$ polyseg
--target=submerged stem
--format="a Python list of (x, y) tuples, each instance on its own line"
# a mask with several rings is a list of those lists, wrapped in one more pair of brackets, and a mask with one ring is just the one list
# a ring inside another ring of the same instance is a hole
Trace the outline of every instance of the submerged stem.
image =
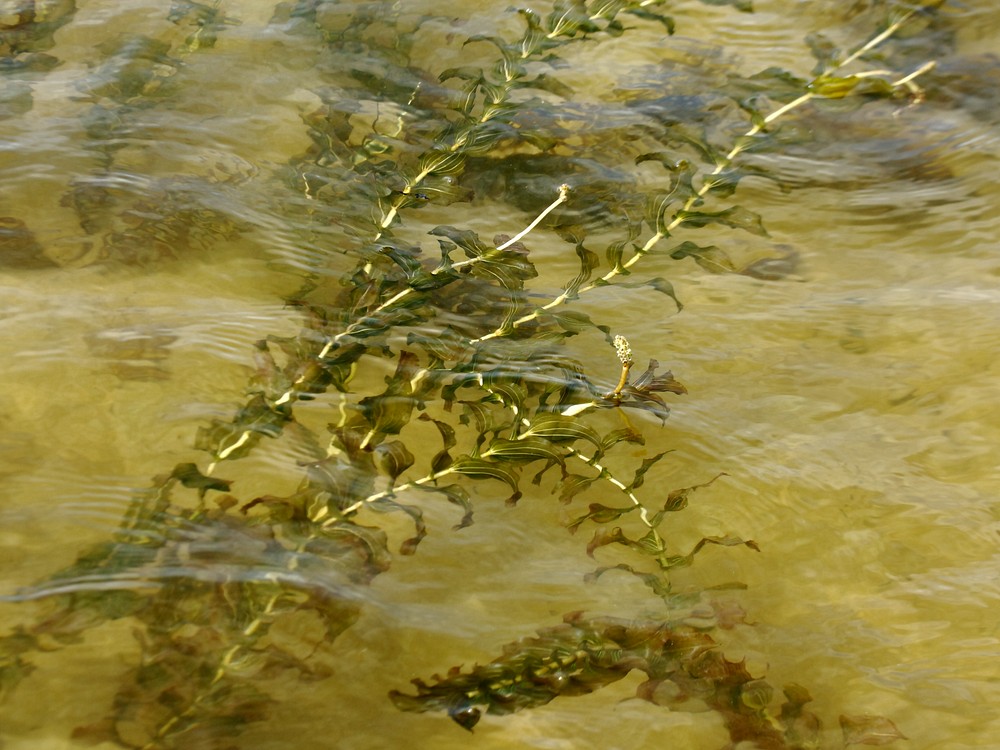
[[(744, 133), (725, 156), (718, 161), (714, 169), (706, 175), (701, 184), (686, 201), (667, 226), (653, 234), (642, 247), (637, 249), (629, 259), (609, 271), (597, 280), (575, 290), (574, 298), (583, 293), (608, 284), (616, 277), (626, 272), (684, 221), (684, 215), (701, 201), (714, 184), (711, 178), (720, 175), (748, 147), (752, 138), (764, 130), (766, 126), (813, 99), (822, 96), (812, 91), (807, 92), (776, 109)], [(908, 10), (884, 30), (870, 39), (853, 53), (811, 82), (811, 86), (853, 62), (892, 36), (918, 11), (941, 3), (934, 3)], [(505, 335), (511, 330), (536, 319), (546, 312), (563, 304), (569, 300), (570, 294), (563, 292), (546, 304), (514, 320), (506, 327), (497, 329), (470, 342), (474, 344)], [(933, 68), (936, 63), (932, 61), (892, 83), (893, 88), (903, 86), (913, 90), (912, 81)], [(858, 77), (870, 77), (876, 72), (860, 73)]]

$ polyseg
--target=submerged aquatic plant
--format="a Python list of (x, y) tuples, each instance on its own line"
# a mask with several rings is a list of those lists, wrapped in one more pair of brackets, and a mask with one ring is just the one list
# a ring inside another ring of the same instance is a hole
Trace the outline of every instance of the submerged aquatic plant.
[[(917, 79), (929, 65), (898, 73), (852, 69), (914, 17), (931, 17), (939, 2), (891, 10), (884, 28), (850, 54), (814, 39), (820, 66), (811, 81), (772, 69), (748, 78), (730, 74), (715, 95), (746, 115), (741, 135), (723, 144), (697, 104), (686, 118), (640, 100), (629, 105), (660, 113), (629, 134), (635, 168), (602, 175), (599, 146), (587, 141), (570, 157), (558, 145), (566, 129), (545, 102), (574, 94), (559, 74), (576, 47), (629, 33), (629, 24), (657, 23), (672, 34), (675, 22), (651, 0), (558, 0), (546, 14), (520, 9), (521, 36), (476, 35), (466, 41), (471, 63), (425, 76), (410, 57), (414, 40), (430, 17), (376, 4), (338, 15), (322, 0), (281, 5), (274, 23), (310, 39), (334, 59), (362, 47), (377, 61), (382, 74), (331, 65), (322, 106), (305, 118), (313, 146), (285, 168), (289, 212), (320, 232), (335, 223), (339, 244), (305, 262), (305, 283), (288, 301), (303, 313), (303, 330), (295, 337), (264, 336), (257, 342), (247, 400), (232, 417), (204, 425), (196, 439), (207, 459), (170, 468), (134, 499), (115, 537), (81, 554), (76, 563), (6, 600), (51, 599), (51, 613), (0, 638), (0, 692), (11, 691), (34, 670), (33, 655), (111, 620), (127, 618), (136, 625), (141, 657), (125, 676), (105, 719), (77, 729), (77, 737), (135, 748), (228, 747), (276, 701), (264, 681), (286, 671), (303, 679), (324, 679), (334, 639), (354, 622), (361, 605), (357, 591), (390, 566), (386, 513), (402, 514), (413, 527), (399, 553), (412, 555), (429, 532), (423, 514), (432, 495), (454, 504), (456, 528), (473, 524), (476, 486), (518, 503), (528, 483), (548, 486), (564, 504), (587, 492), (602, 496), (568, 523), (570, 531), (594, 527), (585, 552), (618, 561), (595, 568), (592, 579), (617, 570), (637, 577), (666, 605), (663, 620), (626, 620), (573, 613), (563, 624), (512, 644), (492, 663), (416, 685), (416, 696), (393, 691), (390, 698), (403, 711), (442, 710), (470, 730), (483, 712), (504, 714), (597, 689), (637, 669), (647, 674), (638, 697), (677, 709), (696, 699), (722, 716), (734, 744), (746, 740), (768, 748), (814, 746), (819, 725), (805, 688), (791, 684), (775, 710), (770, 686), (724, 655), (707, 627), (693, 627), (674, 614), (689, 599), (673, 589), (670, 574), (708, 545), (759, 548), (739, 536), (708, 537), (680, 551), (663, 530), (665, 520), (719, 476), (643, 500), (645, 476), (669, 451), (655, 453), (626, 469), (615, 448), (647, 439), (628, 419), (609, 430), (606, 412), (638, 410), (663, 421), (686, 388), (653, 358), (637, 377), (630, 341), (571, 305), (584, 295), (605, 286), (650, 287), (680, 311), (673, 285), (662, 276), (636, 281), (634, 275), (663, 259), (691, 259), (711, 273), (742, 270), (724, 250), (687, 239), (708, 226), (766, 234), (761, 217), (731, 201), (743, 177), (768, 175), (738, 157), (780, 146), (780, 121), (808, 102), (835, 98), (918, 100)], [(86, 118), (99, 168), (64, 196), (94, 240), (85, 262), (116, 257), (147, 264), (184, 247), (230, 238), (247, 227), (189, 196), (182, 181), (163, 179), (158, 206), (132, 203), (112, 175), (121, 141), (113, 137), (136, 113), (170, 95), (169, 79), (181, 68), (173, 55), (209, 49), (232, 22), (218, 4), (176, 3), (167, 18), (181, 36), (174, 45), (133, 37), (106, 47), (107, 60), (80, 87), (95, 107)], [(447, 223), (429, 229), (438, 247), (430, 253), (405, 221), (422, 209), (463, 203), (530, 157), (544, 164), (544, 190), (514, 198), (530, 214), (518, 234), (487, 237)], [(295, 441), (303, 458), (301, 483), (291, 494), (238, 496), (232, 487), (238, 460), (277, 438)], [(554, 231), (573, 246), (580, 270), (551, 296), (530, 287), (538, 272), (529, 244), (542, 231)], [(312, 654), (286, 646), (271, 630), (290, 616), (306, 618), (316, 626)], [(568, 351), (567, 340), (582, 334), (602, 336), (609, 345), (607, 362), (580, 362)], [(329, 404), (322, 426), (297, 406), (313, 399)], [(384, 387), (357, 376), (385, 364)], [(654, 187), (647, 188), (649, 165), (663, 170)], [(16, 28), (27, 33), (38, 18), (26, 16)], [(365, 101), (378, 102), (379, 115), (366, 117)], [(862, 741), (865, 725), (847, 720)]]

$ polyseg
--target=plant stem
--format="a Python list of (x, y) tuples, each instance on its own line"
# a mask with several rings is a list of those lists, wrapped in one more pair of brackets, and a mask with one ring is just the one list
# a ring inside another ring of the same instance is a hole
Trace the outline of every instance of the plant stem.
[[(628, 270), (683, 222), (685, 213), (703, 199), (714, 183), (712, 179), (731, 166), (732, 162), (748, 147), (751, 138), (764, 130), (769, 125), (783, 116), (819, 96), (811, 90), (776, 109), (744, 133), (727, 153), (706, 176), (697, 190), (688, 198), (669, 224), (662, 230), (658, 231), (626, 261), (608, 272), (598, 280), (576, 290), (574, 297), (609, 283), (617, 276)], [(909, 10), (880, 33), (872, 38), (853, 53), (817, 78), (813, 80), (812, 85), (856, 60), (892, 36), (919, 10), (926, 6)], [(565, 303), (570, 296), (564, 291), (548, 303), (518, 318), (503, 329), (498, 329), (470, 342), (475, 344), (504, 335), (511, 330), (536, 319), (546, 312)], [(910, 88), (913, 80), (934, 67), (935, 62), (928, 62), (915, 71), (892, 83), (893, 87), (906, 86)], [(869, 77), (882, 71), (857, 74), (860, 77)]]

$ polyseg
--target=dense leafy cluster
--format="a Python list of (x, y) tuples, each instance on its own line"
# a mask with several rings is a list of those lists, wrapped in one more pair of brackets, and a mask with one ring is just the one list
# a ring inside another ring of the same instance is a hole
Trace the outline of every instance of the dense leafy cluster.
[[(696, 230), (721, 227), (765, 234), (760, 216), (730, 201), (742, 178), (761, 170), (735, 163), (740, 153), (776, 147), (772, 132), (779, 117), (816, 98), (913, 96), (913, 77), (839, 73), (922, 9), (909, 8), (859, 52), (848, 55), (814, 40), (821, 67), (811, 82), (772, 70), (747, 79), (731, 74), (718, 91), (693, 98), (682, 86), (704, 86), (695, 74), (677, 77), (688, 115), (657, 96), (629, 102), (638, 119), (625, 129), (633, 164), (616, 165), (619, 155), (586, 141), (576, 153), (561, 144), (568, 127), (550, 104), (574, 94), (559, 74), (577, 47), (628, 33), (629, 24), (654, 24), (672, 33), (675, 22), (650, 0), (558, 0), (546, 14), (521, 9), (521, 36), (477, 35), (466, 40), (472, 62), (425, 77), (408, 56), (428, 16), (402, 13), (394, 4), (361, 4), (345, 15), (328, 0), (304, 0), (279, 7), (273, 23), (326, 51), (330, 87), (318, 92), (323, 104), (304, 119), (313, 146), (284, 169), (286, 213), (337, 241), (305, 257), (302, 286), (290, 299), (305, 321), (297, 337), (261, 337), (246, 401), (233, 417), (206, 424), (196, 438), (207, 462), (178, 464), (137, 497), (115, 538), (83, 553), (75, 564), (12, 599), (51, 598), (54, 613), (0, 639), (0, 691), (10, 691), (33, 670), (32, 654), (110, 620), (130, 617), (138, 629), (142, 661), (126, 675), (106, 719), (77, 730), (79, 737), (131, 747), (229, 747), (248, 724), (264, 719), (272, 701), (261, 680), (287, 670), (309, 680), (328, 675), (322, 656), (359, 611), (355, 590), (389, 567), (390, 553), (378, 513), (403, 513), (414, 529), (399, 551), (411, 555), (428, 532), (423, 509), (431, 495), (455, 504), (457, 528), (472, 524), (476, 487), (499, 488), (512, 505), (530, 484), (546, 482), (564, 504), (590, 490), (605, 493), (571, 521), (570, 530), (595, 527), (585, 552), (603, 556), (615, 547), (622, 561), (596, 568), (593, 578), (616, 569), (636, 576), (670, 606), (674, 594), (668, 574), (707, 545), (758, 547), (736, 536), (705, 538), (691, 550), (676, 551), (660, 531), (667, 514), (683, 510), (696, 487), (675, 489), (646, 504), (639, 497), (647, 473), (667, 452), (652, 454), (627, 471), (608, 458), (621, 444), (642, 445), (646, 438), (629, 421), (609, 430), (607, 411), (635, 409), (665, 421), (670, 398), (687, 390), (654, 360), (636, 377), (629, 342), (569, 303), (602, 286), (647, 287), (681, 309), (673, 288), (664, 276), (633, 280), (643, 258), (692, 259), (711, 272), (745, 271), (720, 248), (687, 239)], [(775, 716), (769, 686), (723, 656), (706, 630), (674, 622), (631, 622), (573, 614), (564, 624), (506, 647), (502, 658), (464, 674), (456, 669), (432, 686), (417, 680), (417, 696), (391, 693), (403, 710), (443, 710), (469, 730), (485, 711), (504, 714), (597, 689), (637, 668), (648, 675), (639, 697), (676, 707), (696, 698), (723, 717), (733, 740), (773, 747), (810, 747), (818, 730), (805, 689), (791, 685)], [(165, 178), (135, 190), (113, 178), (115, 161), (138, 114), (169, 98), (178, 55), (210, 49), (231, 22), (220, 6), (183, 2), (168, 11), (176, 43), (128, 37), (101, 48), (106, 60), (79, 87), (91, 106), (86, 125), (99, 169), (63, 197), (93, 241), (77, 263), (117, 259), (141, 265), (239, 236), (249, 228), (195, 198), (182, 178)], [(517, 236), (484, 236), (444, 223), (415, 238), (402, 219), (422, 209), (463, 203), (519, 174), (537, 178), (510, 199), (537, 219)], [(231, 492), (236, 460), (291, 433), (305, 449), (301, 483), (292, 494), (238, 497)], [(43, 19), (27, 5), (1, 33), (10, 68), (38, 66), (55, 28), (72, 17), (72, 2)], [(529, 234), (552, 230), (573, 247), (580, 271), (549, 297), (529, 286), (538, 275)], [(24, 268), (55, 264), (16, 220), (0, 219), (0, 240)], [(289, 615), (315, 623), (315, 653), (302, 653), (268, 634)], [(608, 342), (608, 363), (578, 362), (565, 342), (578, 334), (599, 336)], [(721, 96), (745, 133), (728, 144), (710, 123)], [(331, 405), (326, 435), (297, 412), (299, 402), (325, 400)], [(359, 369), (387, 364), (384, 386), (354, 382)], [(228, 185), (254, 176), (238, 171), (193, 178)], [(610, 372), (615, 349), (622, 369), (616, 387), (589, 371)], [(340, 64), (362, 48), (373, 69)], [(431, 450), (412, 436), (421, 430), (440, 441)], [(367, 101), (391, 116), (365, 117)], [(661, 170), (650, 189), (648, 167)]]

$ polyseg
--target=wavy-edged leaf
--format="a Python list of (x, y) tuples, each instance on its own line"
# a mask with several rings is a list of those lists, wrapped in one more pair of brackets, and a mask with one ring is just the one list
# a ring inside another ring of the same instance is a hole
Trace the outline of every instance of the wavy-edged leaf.
[(618, 564), (618, 565), (602, 567), (585, 576), (585, 581), (590, 582), (598, 579), (607, 572), (613, 570), (621, 570), (629, 573), (637, 577), (653, 591), (656, 595), (664, 598), (669, 596), (671, 592), (670, 584), (663, 576), (653, 573), (649, 573), (637, 570), (630, 565), (626, 564)]
[(572, 37), (581, 31), (585, 34), (599, 31), (599, 27), (591, 20), (584, 3), (578, 0), (574, 2), (556, 1), (554, 9), (546, 18), (545, 25), (550, 37), (564, 36)]
[(500, 463), (469, 456), (463, 456), (455, 460), (449, 468), (449, 472), (456, 473), (476, 479), (490, 478), (505, 482), (513, 492), (506, 500), (506, 504), (511, 505), (515, 504), (522, 494), (518, 486), (519, 477), (516, 471), (511, 467)]
[(180, 463), (174, 469), (170, 476), (179, 481), (184, 487), (197, 489), (201, 498), (209, 490), (228, 492), (233, 481), (203, 475), (194, 463)]
[[(523, 281), (538, 276), (533, 264), (527, 259), (527, 250), (519, 243), (511, 246), (501, 251), (481, 240), (476, 232), (468, 230), (461, 230), (451, 226), (444, 225), (433, 228), (429, 233), (436, 236), (444, 237), (463, 249), (468, 257), (477, 261), (466, 266), (477, 277), (497, 280), (504, 288), (517, 291), (523, 287)], [(506, 237), (498, 236), (495, 240), (496, 244), (502, 244)]]
[(607, 395), (601, 403), (604, 408), (622, 406), (643, 409), (649, 411), (665, 421), (669, 415), (670, 410), (662, 398), (656, 394), (660, 392), (671, 392), (679, 395), (687, 393), (686, 388), (673, 377), (672, 373), (668, 371), (659, 376), (654, 375), (659, 364), (655, 359), (651, 359), (647, 368), (634, 382), (625, 386), (620, 393)]
[(678, 260), (691, 257), (702, 268), (712, 273), (732, 273), (737, 270), (735, 265), (725, 251), (714, 245), (706, 246), (700, 246), (690, 241), (686, 241), (670, 250), (670, 255), (673, 259)]
[(589, 520), (599, 524), (605, 524), (617, 520), (626, 514), (637, 510), (639, 506), (633, 505), (622, 507), (607, 506), (600, 503), (590, 503), (588, 513), (575, 519), (566, 526), (571, 532), (575, 532), (583, 523)]
[(571, 99), (575, 92), (572, 88), (565, 84), (556, 77), (541, 73), (531, 79), (523, 80), (519, 80), (516, 85), (520, 88), (526, 88), (546, 91), (566, 99)]
[(484, 457), (493, 457), (503, 460), (509, 460), (518, 463), (526, 463), (537, 460), (545, 460), (552, 461), (561, 465), (564, 464), (564, 452), (551, 442), (538, 436), (511, 440), (499, 438), (493, 440), (482, 455)]
[(403, 541), (400, 548), (400, 554), (407, 555), (414, 554), (418, 545), (427, 533), (422, 510), (417, 507), (401, 503), (391, 497), (382, 497), (367, 504), (367, 507), (374, 511), (381, 512), (402, 512), (408, 515), (413, 521), (415, 528), (415, 535)]
[[(670, 236), (669, 225), (675, 220), (670, 217), (668, 209), (673, 205), (695, 199), (693, 205), (699, 204), (692, 181), (695, 173), (694, 165), (686, 160), (675, 161), (672, 156), (661, 152), (642, 155), (636, 158), (636, 164), (652, 160), (662, 164), (670, 173), (670, 186), (666, 189), (650, 193), (647, 199), (645, 219), (650, 228), (662, 236)], [(677, 215), (685, 213), (681, 211)]]
[(657, 512), (651, 520), (651, 525), (655, 527), (659, 525), (666, 513), (680, 511), (687, 507), (690, 494), (696, 490), (702, 488), (709, 486), (721, 477), (726, 475), (723, 471), (706, 482), (675, 490), (669, 493), (661, 511)]
[(425, 413), (423, 413), (417, 418), (422, 421), (430, 421), (434, 423), (442, 437), (444, 451), (456, 446), (456, 434), (454, 428), (447, 423), (433, 418)]
[(845, 746), (853, 744), (876, 745), (882, 745), (891, 743), (899, 739), (907, 739), (892, 721), (884, 717), (871, 715), (860, 715), (854, 716), (842, 715), (838, 718), (842, 729)]
[(620, 544), (647, 555), (660, 555), (663, 551), (663, 541), (655, 531), (649, 530), (644, 536), (637, 540), (632, 539), (626, 536), (620, 527), (614, 527), (610, 529), (603, 527), (596, 530), (593, 537), (587, 546), (587, 554), (594, 558), (594, 552), (600, 547), (612, 544)]
[(629, 492), (641, 487), (644, 483), (645, 474), (666, 455), (673, 452), (672, 448), (671, 450), (664, 451), (649, 458), (644, 459), (639, 467), (636, 471), (632, 481), (628, 487)]
[(401, 441), (386, 441), (376, 446), (373, 453), (373, 459), (375, 466), (393, 482), (405, 471), (415, 463), (415, 457)]
[(524, 402), (528, 395), (527, 391), (519, 377), (513, 376), (507, 371), (503, 369), (495, 369), (483, 374), (483, 385), (489, 392), (497, 397), (503, 405), (512, 409), (517, 415), (521, 413)]
[[(485, 256), (473, 267), (473, 274), (479, 276), (495, 276), (505, 288), (515, 290), (523, 288), (523, 281), (537, 277), (537, 271), (528, 258), (528, 250), (522, 243), (518, 242), (507, 246), (504, 250), (495, 249)], [(499, 234), (494, 237), (494, 244), (499, 247), (508, 243), (510, 239), (507, 235)]]
[(465, 154), (460, 151), (444, 149), (434, 149), (426, 152), (421, 156), (419, 167), (421, 175), (453, 175), (461, 171), (464, 166), (466, 159)]
[(739, 11), (748, 13), (753, 12), (753, 5), (751, 0), (700, 0), (703, 4), (715, 6), (720, 6), (729, 5), (734, 7)]
[(243, 457), (250, 452), (262, 436), (274, 438), (279, 436), (290, 417), (288, 410), (272, 408), (263, 395), (256, 395), (241, 408), (231, 423), (215, 420), (211, 425), (199, 428), (195, 442), (196, 448), (219, 455), (225, 453), (226, 459), (235, 459)]
[(482, 68), (471, 66), (460, 66), (446, 69), (439, 74), (438, 79), (441, 83), (455, 78), (468, 81), (473, 81), (477, 82), (482, 80), (484, 76), (484, 72)]
[(462, 508), (464, 512), (461, 521), (453, 527), (453, 531), (473, 525), (473, 506), (468, 492), (461, 484), (453, 483), (454, 484), (436, 486), (424, 485), (414, 485), (413, 488), (423, 491), (440, 493), (444, 495), (448, 501)]
[(573, 441), (581, 439), (589, 441), (599, 448), (602, 444), (600, 436), (594, 429), (576, 419), (559, 414), (548, 412), (544, 412), (534, 415), (530, 427), (523, 433), (522, 437), (538, 436), (554, 442), (567, 441)]
[(434, 423), (442, 437), (443, 447), (439, 452), (435, 454), (431, 461), (431, 468), (434, 473), (441, 472), (450, 466), (453, 460), (449, 450), (456, 445), (456, 434), (454, 428), (445, 422), (432, 418), (427, 413), (423, 413), (417, 418), (422, 421), (430, 421)]
[(705, 176), (703, 186), (706, 193), (721, 198), (730, 198), (736, 191), (740, 180), (748, 176), (766, 178), (775, 182), (782, 191), (786, 193), (790, 190), (776, 175), (772, 174), (765, 168), (753, 165), (739, 165)]
[(382, 434), (397, 434), (410, 420), (412, 412), (420, 401), (419, 394), (414, 392), (414, 384), (421, 369), (417, 355), (407, 351), (401, 351), (394, 374), (386, 377), (387, 387), (382, 394), (366, 397), (359, 402), (357, 408), (366, 418), (374, 432)]
[(774, 101), (789, 102), (801, 96), (809, 81), (780, 68), (773, 66), (746, 78), (733, 77), (720, 88), (743, 106), (762, 95)]
[(655, 359), (651, 358), (646, 369), (630, 387), (630, 391), (640, 391), (644, 393), (657, 392), (668, 392), (680, 395), (687, 394), (687, 389), (674, 378), (671, 371), (667, 371), (657, 377), (656, 372), (660, 363)]
[(630, 240), (621, 240), (609, 244), (606, 250), (606, 258), (611, 269), (616, 273), (622, 275), (629, 275), (631, 272), (623, 265), (623, 259), (625, 248), (630, 244)]
[(657, 291), (671, 298), (676, 306), (678, 312), (683, 311), (683, 305), (676, 293), (672, 283), (663, 277), (657, 277), (646, 281), (636, 282), (627, 282), (617, 281), (614, 285), (634, 289), (648, 286)]
[(833, 41), (819, 31), (806, 36), (805, 41), (817, 63), (812, 73), (817, 76), (822, 74), (825, 70), (838, 67), (841, 56), (840, 50)]
[(627, 12), (632, 15), (645, 20), (649, 20), (661, 23), (665, 28), (668, 35), (673, 35), (676, 29), (676, 25), (673, 17), (654, 12), (641, 7), (637, 8), (628, 8)]
[(722, 211), (716, 212), (688, 211), (679, 211), (675, 218), (680, 220), (681, 226), (698, 228), (717, 223), (734, 228), (742, 229), (756, 235), (765, 237), (769, 236), (764, 228), (760, 215), (740, 206), (733, 206)]
[(538, 317), (553, 321), (569, 335), (576, 335), (591, 329), (596, 329), (602, 332), (607, 340), (611, 341), (611, 330), (609, 326), (597, 324), (587, 314), (574, 310), (564, 310), (558, 309), (551, 312), (543, 313)]
[(404, 247), (393, 244), (385, 243), (379, 250), (380, 254), (384, 255), (392, 259), (395, 264), (401, 268), (408, 279), (419, 273), (423, 269), (418, 258), (420, 251), (419, 247), (408, 246)]
[(600, 448), (601, 454), (604, 454), (614, 446), (621, 442), (626, 442), (641, 445), (645, 445), (645, 438), (640, 432), (631, 427), (626, 427), (611, 432), (604, 436)]
[(444, 237), (465, 251), (469, 258), (478, 257), (496, 250), (495, 248), (482, 241), (476, 232), (469, 230), (464, 230), (448, 225), (441, 225), (431, 229), (428, 233), (435, 236)]
[(456, 363), (461, 361), (468, 347), (468, 340), (450, 326), (445, 326), (428, 335), (417, 332), (410, 332), (407, 336), (407, 346), (419, 346), (427, 356), (430, 361), (428, 365), (428, 370), (441, 369), (447, 369), (447, 363), (452, 362)]
[(575, 250), (580, 263), (581, 269), (575, 278), (566, 285), (565, 290), (566, 298), (572, 300), (577, 298), (577, 293), (581, 286), (589, 280), (596, 269), (600, 267), (600, 260), (596, 253), (589, 250), (584, 247), (582, 241), (576, 243)]
[(677, 567), (686, 567), (692, 564), (697, 553), (708, 544), (722, 546), (745, 546), (759, 552), (761, 548), (752, 540), (744, 540), (740, 538), (731, 536), (723, 537), (704, 537), (698, 542), (689, 554), (682, 556), (675, 556), (669, 557), (665, 560), (664, 568), (669, 569)]
[(473, 191), (460, 183), (456, 177), (451, 174), (443, 174), (433, 173), (423, 179), (418, 188), (416, 193), (426, 201), (445, 206), (458, 202), (469, 202), (473, 196)]
[(561, 481), (558, 487), (560, 493), (559, 498), (560, 502), (566, 504), (570, 503), (575, 496), (584, 491), (594, 483), (607, 474), (601, 474), (590, 476), (575, 474), (567, 474)]

